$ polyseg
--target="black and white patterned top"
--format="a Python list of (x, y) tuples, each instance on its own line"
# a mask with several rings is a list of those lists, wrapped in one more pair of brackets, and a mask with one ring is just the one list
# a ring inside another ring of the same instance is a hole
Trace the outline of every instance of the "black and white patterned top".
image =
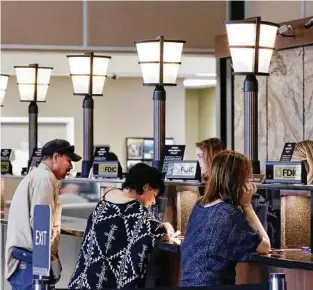
[(134, 200), (124, 204), (117, 204), (102, 200), (98, 204), (89, 218), (82, 243), (78, 261), (69, 283), (69, 288), (76, 289), (127, 288), (137, 287), (143, 283), (146, 271), (147, 258), (147, 254), (152, 252), (156, 241), (162, 238), (166, 233), (164, 226), (150, 214), (146, 208), (140, 203)]

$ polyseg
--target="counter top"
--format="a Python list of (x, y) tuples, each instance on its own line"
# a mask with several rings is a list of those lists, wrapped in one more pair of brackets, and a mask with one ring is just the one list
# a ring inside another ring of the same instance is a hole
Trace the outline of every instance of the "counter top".
[[(277, 267), (295, 269), (300, 269), (304, 270), (313, 271), (313, 255), (310, 253), (305, 253), (298, 249), (287, 249), (285, 250), (281, 250), (275, 251), (273, 250), (271, 254), (265, 255), (253, 254), (250, 262), (255, 263), (259, 263)], [(171, 252), (180, 252), (180, 246), (174, 243), (169, 241), (170, 242), (162, 242), (157, 245), (158, 249)]]
[[(87, 219), (78, 218), (70, 217), (66, 217), (62, 216), (61, 223), (61, 234), (70, 235), (80, 237), (82, 237), (84, 233), (87, 223)], [(1, 218), (1, 224), (7, 225), (8, 222), (6, 218)]]
[(272, 266), (284, 268), (299, 269), (313, 271), (313, 257), (312, 253), (305, 253), (298, 249), (289, 249), (285, 250), (281, 250), (278, 252), (273, 251), (270, 255), (264, 255), (254, 254), (252, 257), (251, 262), (261, 263)]
[[(257, 184), (258, 189), (279, 190), (306, 190), (313, 191), (313, 185), (291, 184), (284, 184), (278, 183), (276, 184)], [(73, 181), (79, 183), (89, 182), (93, 182), (100, 183), (100, 186), (105, 187), (109, 186), (110, 183), (112, 186), (116, 186), (116, 184), (120, 184), (125, 180), (121, 179), (99, 179), (77, 178), (65, 178), (63, 182), (69, 182)], [(165, 184), (169, 186), (190, 186), (203, 187), (206, 185), (197, 181), (165, 180)], [(22, 179), (24, 176), (4, 175), (2, 177), (5, 179), (11, 179), (9, 178), (18, 179)]]
[[(310, 253), (305, 253), (298, 249), (288, 249), (284, 250), (273, 250), (271, 254), (267, 255), (263, 255), (255, 254), (252, 257), (251, 262), (264, 264), (278, 267), (287, 268), (301, 269), (306, 270), (313, 271), (313, 255)], [(61, 233), (66, 235), (70, 235), (78, 237), (82, 237), (84, 233), (87, 223), (87, 219), (68, 217), (63, 216), (61, 226)], [(171, 241), (157, 243), (157, 249), (170, 252), (179, 252), (181, 246)], [(1, 224), (7, 224), (7, 219), (1, 217)]]

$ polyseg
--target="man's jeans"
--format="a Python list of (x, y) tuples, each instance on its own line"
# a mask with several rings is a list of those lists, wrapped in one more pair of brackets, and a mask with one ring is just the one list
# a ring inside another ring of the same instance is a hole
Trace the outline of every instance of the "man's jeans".
[(31, 290), (32, 288), (32, 278), (33, 280), (32, 271), (32, 252), (27, 251), (19, 248), (14, 248), (13, 251), (13, 257), (18, 260), (19, 260), (19, 264), (17, 268), (14, 273), (13, 273), (9, 279), (9, 281), (12, 287), (12, 290)]
[[(18, 267), (8, 280), (11, 285), (12, 289), (13, 290), (32, 290), (33, 288), (33, 278), (35, 279), (39, 277), (35, 275), (33, 277), (32, 272), (32, 252), (19, 248), (14, 248), (13, 251), (13, 257), (18, 260), (20, 261)], [(42, 278), (46, 278), (48, 277), (44, 277)]]

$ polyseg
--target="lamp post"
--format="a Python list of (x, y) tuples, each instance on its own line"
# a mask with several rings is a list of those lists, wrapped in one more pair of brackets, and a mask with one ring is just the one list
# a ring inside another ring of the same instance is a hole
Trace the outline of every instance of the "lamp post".
[(243, 91), (244, 91), (244, 153), (251, 161), (254, 173), (260, 173), (260, 163), (258, 159), (258, 83), (256, 75), (260, 75), (265, 76), (269, 75), (269, 67), (274, 48), (278, 25), (274, 23), (262, 21), (260, 17), (247, 18), (248, 19), (225, 22), (232, 61), (233, 71), (233, 75), (246, 75)]
[(179, 67), (181, 63), (181, 58), (183, 47), (185, 41), (179, 40), (165, 40), (163, 35), (153, 40), (144, 40), (135, 42), (142, 72), (144, 85), (149, 86), (155, 86), (155, 89), (153, 93), (154, 107), (154, 150), (153, 167), (162, 170), (163, 157), (165, 144), (165, 115), (166, 93), (164, 86), (176, 86), (176, 81)]
[(9, 75), (1, 74), (0, 77), (0, 106), (3, 107), (3, 103), (5, 95), (7, 88), (8, 81)]
[(37, 102), (45, 102), (50, 81), (51, 72), (53, 68), (51, 67), (41, 67), (37, 64), (31, 64), (28, 66), (14, 66), (16, 72), (17, 82), (19, 90), (21, 102), (30, 102), (28, 111), (29, 115), (29, 160), (31, 159), (32, 153), (34, 148), (37, 148), (38, 144), (38, 109)]
[(93, 115), (94, 105), (93, 96), (103, 96), (103, 90), (107, 72), (110, 56), (96, 55), (92, 52), (81, 55), (68, 55), (69, 66), (73, 85), (74, 95), (81, 95), (85, 96), (83, 103), (83, 150), (82, 173), (82, 177), (88, 177), (91, 166), (91, 163), (93, 151), (93, 132), (94, 122)]

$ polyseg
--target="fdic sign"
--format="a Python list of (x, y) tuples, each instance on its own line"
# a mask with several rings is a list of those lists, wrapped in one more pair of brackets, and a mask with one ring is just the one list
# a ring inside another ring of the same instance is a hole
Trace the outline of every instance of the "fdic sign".
[(94, 162), (93, 167), (93, 176), (97, 178), (117, 178), (118, 176), (118, 162), (116, 161), (102, 161), (100, 162)]
[(306, 171), (303, 163), (301, 162), (266, 162), (266, 182), (269, 183), (281, 183), (302, 184), (306, 184)]
[(173, 162), (169, 162), (167, 170), (166, 178), (169, 179), (173, 179), (192, 180), (201, 180), (201, 176), (200, 169), (199, 165), (197, 161), (171, 161)]
[(289, 179), (300, 180), (301, 178), (301, 165), (280, 165), (278, 164), (274, 166), (274, 179)]

